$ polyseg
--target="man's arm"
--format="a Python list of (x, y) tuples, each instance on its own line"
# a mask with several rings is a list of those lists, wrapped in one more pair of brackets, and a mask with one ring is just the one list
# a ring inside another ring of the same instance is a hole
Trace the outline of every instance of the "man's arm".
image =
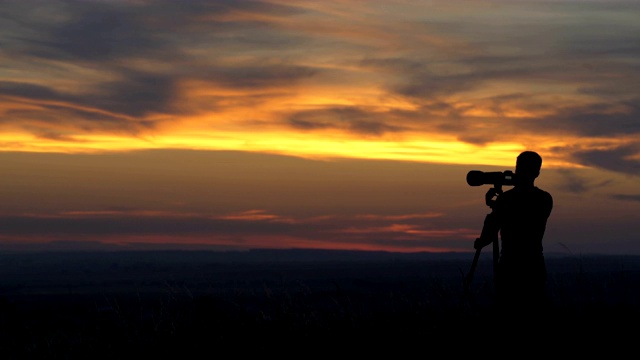
[(496, 214), (492, 212), (492, 213), (486, 215), (482, 231), (481, 236), (474, 241), (474, 249), (481, 249), (486, 246), (498, 240), (498, 235), (500, 227)]

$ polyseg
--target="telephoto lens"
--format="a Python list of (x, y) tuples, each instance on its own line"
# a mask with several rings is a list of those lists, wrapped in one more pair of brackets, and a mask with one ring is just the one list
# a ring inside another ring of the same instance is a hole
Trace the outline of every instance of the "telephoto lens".
[(472, 186), (493, 185), (499, 186), (502, 185), (515, 185), (515, 175), (512, 171), (508, 170), (501, 172), (485, 172), (477, 170), (473, 170), (468, 172), (466, 178), (468, 185)]

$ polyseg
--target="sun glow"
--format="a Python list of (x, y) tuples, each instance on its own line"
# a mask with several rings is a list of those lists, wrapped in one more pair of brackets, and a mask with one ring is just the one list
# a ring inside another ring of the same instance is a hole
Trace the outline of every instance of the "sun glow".
[[(34, 121), (32, 126), (9, 128), (0, 133), (0, 151), (56, 152), (67, 153), (93, 153), (156, 149), (227, 150), (269, 153), (316, 159), (350, 158), (454, 164), (474, 164), (512, 167), (515, 154), (532, 146), (545, 157), (545, 166), (577, 167), (571, 161), (557, 156), (553, 150), (579, 143), (584, 146), (597, 141), (587, 138), (570, 137), (559, 139), (550, 135), (532, 134), (521, 135), (511, 132), (507, 138), (489, 141), (493, 137), (489, 133), (493, 120), (506, 118), (510, 127), (521, 118), (534, 118), (541, 115), (508, 102), (499, 109), (481, 100), (448, 99), (453, 109), (473, 120), (467, 126), (480, 131), (477, 139), (463, 141), (464, 129), (459, 134), (450, 130), (444, 131), (417, 116), (404, 118), (400, 114), (422, 114), (420, 103), (401, 96), (386, 96), (387, 92), (376, 86), (366, 87), (361, 80), (358, 84), (338, 87), (330, 83), (300, 83), (294, 86), (273, 86), (257, 89), (232, 89), (196, 80), (187, 80), (180, 83), (179, 99), (174, 101), (184, 114), (173, 116), (147, 113), (141, 120), (153, 125), (135, 127), (132, 133), (121, 129), (117, 132), (107, 128), (86, 130), (69, 118), (69, 124), (47, 129)], [(427, 117), (433, 117), (442, 124), (455, 123), (454, 119), (447, 120), (451, 109), (446, 107), (429, 109)], [(23, 109), (37, 109), (43, 104), (28, 103), (21, 105)], [(96, 109), (75, 107), (76, 110), (91, 111)], [(611, 143), (620, 144), (621, 139), (612, 139)], [(115, 115), (101, 109), (102, 115)], [(350, 76), (360, 76), (363, 72), (356, 72)], [(7, 105), (7, 115), (12, 107)]]
[(62, 141), (36, 137), (26, 134), (9, 134), (5, 133), (0, 136), (0, 143), (4, 151), (86, 153), (167, 148), (201, 150), (232, 150), (271, 153), (317, 159), (342, 158), (376, 159), (460, 164), (469, 163), (470, 159), (487, 159), (488, 163), (496, 165), (510, 165), (513, 161), (513, 153), (521, 149), (520, 144), (506, 143), (480, 147), (453, 140), (441, 139), (426, 140), (418, 137), (407, 137), (400, 140), (382, 140), (360, 139), (335, 132), (322, 134), (308, 133), (310, 134), (272, 131), (268, 132), (240, 133), (236, 132), (209, 132), (166, 134), (142, 137), (133, 137), (110, 135), (77, 135), (72, 140)]

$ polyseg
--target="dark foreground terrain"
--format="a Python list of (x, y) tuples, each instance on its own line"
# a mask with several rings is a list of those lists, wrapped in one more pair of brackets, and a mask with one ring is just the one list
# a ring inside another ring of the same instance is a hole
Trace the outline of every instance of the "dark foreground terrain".
[(493, 305), (491, 255), (481, 258), (467, 298), (463, 298), (463, 275), (470, 269), (472, 254), (407, 254), (293, 251), (254, 251), (246, 253), (183, 252), (177, 251), (141, 252), (0, 253), (0, 359), (120, 359), (142, 357), (151, 359), (226, 358), (247, 355), (263, 355), (287, 357), (335, 357), (390, 354), (396, 357), (487, 356), (498, 354), (518, 356), (622, 354), (636, 350), (640, 323), (640, 258), (621, 256), (552, 256), (547, 258), (550, 280), (551, 307), (533, 317), (530, 309), (501, 318)]

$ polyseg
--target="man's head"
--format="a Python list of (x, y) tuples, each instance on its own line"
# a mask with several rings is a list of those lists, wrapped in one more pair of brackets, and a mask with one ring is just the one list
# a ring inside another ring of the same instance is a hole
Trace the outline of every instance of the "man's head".
[(542, 162), (542, 158), (538, 153), (531, 151), (524, 151), (517, 157), (515, 174), (519, 182), (521, 180), (526, 183), (535, 181), (533, 180), (538, 177), (540, 173)]

